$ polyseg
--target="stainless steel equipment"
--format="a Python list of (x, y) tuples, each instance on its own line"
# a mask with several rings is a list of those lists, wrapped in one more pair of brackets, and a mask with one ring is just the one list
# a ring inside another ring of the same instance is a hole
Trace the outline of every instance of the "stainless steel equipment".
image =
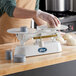
[(69, 33), (67, 32), (72, 32), (76, 31), (76, 16), (69, 16), (67, 17), (59, 18), (62, 24), (68, 26), (68, 29), (64, 30), (61, 30), (64, 32)]
[(71, 0), (46, 0), (46, 10), (53, 11), (69, 11), (71, 8)]
[[(46, 9), (45, 7), (45, 9), (43, 8), (44, 9), (40, 8), (40, 9), (45, 11), (46, 12), (47, 12), (54, 15), (59, 18), (62, 24), (68, 26), (68, 29), (67, 30), (63, 30), (61, 31), (68, 32), (76, 31), (76, 0), (42, 0), (44, 1), (42, 2), (41, 2), (40, 6), (42, 6), (42, 3), (43, 3), (43, 6), (45, 4)], [(39, 0), (41, 1), (43, 1), (41, 0)], [(44, 2), (45, 2), (46, 3), (44, 3)]]
[(72, 8), (73, 6), (73, 11), (76, 12), (76, 0), (73, 0), (73, 5)]

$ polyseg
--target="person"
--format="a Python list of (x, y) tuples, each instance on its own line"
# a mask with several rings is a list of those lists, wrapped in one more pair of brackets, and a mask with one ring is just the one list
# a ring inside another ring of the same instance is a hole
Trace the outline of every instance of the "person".
[[(57, 26), (60, 22), (58, 19), (58, 18), (51, 14), (49, 14), (40, 10), (38, 10), (39, 4), (39, 0), (0, 0), (0, 44), (8, 43), (17, 42), (18, 41), (15, 35), (13, 34), (11, 34), (7, 33), (7, 30), (11, 28), (18, 28), (24, 26), (28, 26), (26, 27), (30, 28), (32, 18), (33, 20), (34, 18), (34, 22), (35, 21), (37, 25), (43, 25), (45, 20), (47, 22), (49, 23), (51, 27), (53, 27)], [(36, 11), (35, 9), (36, 7)]]

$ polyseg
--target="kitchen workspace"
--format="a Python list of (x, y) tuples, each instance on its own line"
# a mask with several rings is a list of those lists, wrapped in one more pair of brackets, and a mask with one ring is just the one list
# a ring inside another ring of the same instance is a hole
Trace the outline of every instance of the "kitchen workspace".
[(76, 0), (0, 0), (0, 76), (76, 76)]

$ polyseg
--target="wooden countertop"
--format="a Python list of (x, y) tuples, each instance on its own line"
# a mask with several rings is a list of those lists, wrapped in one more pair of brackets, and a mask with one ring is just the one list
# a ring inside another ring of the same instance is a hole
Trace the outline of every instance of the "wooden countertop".
[(11, 47), (11, 49), (15, 47), (16, 44), (19, 44), (17, 43), (12, 43), (8, 44), (0, 45), (0, 76), (2, 75), (6, 75), (19, 72), (24, 71), (30, 70), (33, 69), (42, 67), (56, 64), (69, 61), (74, 60), (76, 60), (76, 46), (66, 46), (64, 45), (62, 46), (63, 50), (61, 53), (51, 54), (39, 56), (31, 57), (27, 58), (27, 61), (24, 63), (15, 63), (5, 60), (5, 51), (6, 49), (10, 49)]

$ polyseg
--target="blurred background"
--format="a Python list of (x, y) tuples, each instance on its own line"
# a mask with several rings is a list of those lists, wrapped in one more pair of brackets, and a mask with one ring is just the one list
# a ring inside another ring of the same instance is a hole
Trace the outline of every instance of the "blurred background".
[(40, 5), (39, 9), (42, 9), (40, 10), (45, 11), (49, 13), (54, 15), (59, 18), (62, 24), (68, 26), (68, 29), (67, 30), (63, 30), (61, 31), (67, 32), (76, 31), (76, 0), (40, 0)]

